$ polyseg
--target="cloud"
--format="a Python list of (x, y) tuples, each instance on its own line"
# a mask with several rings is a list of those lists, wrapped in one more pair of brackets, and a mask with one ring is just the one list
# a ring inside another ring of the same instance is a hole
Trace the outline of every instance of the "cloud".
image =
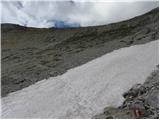
[(134, 1), (126, 2), (113, 2), (113, 0), (109, 2), (100, 1), (100, 2), (97, 1), (91, 2), (84, 0), (80, 2), (76, 0), (72, 0), (73, 1), (21, 1), (2, 1), (1, 4), (2, 8), (1, 19), (1, 23), (12, 23), (33, 27), (52, 27), (59, 23), (56, 22), (61, 22), (68, 25), (72, 25), (89, 26), (107, 24), (124, 20), (137, 16), (149, 11), (154, 8), (158, 6), (158, 1), (142, 1), (132, 2)]

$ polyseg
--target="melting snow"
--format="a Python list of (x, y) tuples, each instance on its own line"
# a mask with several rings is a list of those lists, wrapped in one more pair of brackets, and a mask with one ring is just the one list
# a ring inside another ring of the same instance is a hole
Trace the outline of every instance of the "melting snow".
[(122, 94), (130, 88), (137, 83), (143, 83), (148, 75), (149, 75), (158, 63), (158, 40), (146, 44), (133, 46), (126, 48), (119, 49), (112, 52), (101, 57), (91, 61), (79, 67), (71, 69), (61, 76), (54, 77), (38, 82), (37, 83), (19, 91), (9, 94), (9, 96), (2, 98), (2, 117), (5, 118), (90, 118), (94, 115), (102, 111), (104, 107), (111, 106), (115, 107), (121, 105), (123, 101)]

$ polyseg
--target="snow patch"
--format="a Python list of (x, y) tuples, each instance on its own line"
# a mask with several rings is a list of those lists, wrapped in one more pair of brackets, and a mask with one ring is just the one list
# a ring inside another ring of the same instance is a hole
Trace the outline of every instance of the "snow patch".
[(61, 76), (54, 77), (48, 78), (50, 79), (40, 81), (35, 84), (16, 92), (10, 94), (6, 97), (2, 98), (2, 118), (90, 118), (96, 114), (102, 111), (104, 107), (111, 106), (117, 107), (122, 104), (123, 100), (122, 94), (129, 89), (136, 83), (143, 83), (148, 75), (155, 69), (155, 67), (158, 63), (158, 40), (145, 44), (132, 46), (127, 48), (123, 48), (112, 52), (101, 57), (91, 61), (79, 67), (71, 69)]

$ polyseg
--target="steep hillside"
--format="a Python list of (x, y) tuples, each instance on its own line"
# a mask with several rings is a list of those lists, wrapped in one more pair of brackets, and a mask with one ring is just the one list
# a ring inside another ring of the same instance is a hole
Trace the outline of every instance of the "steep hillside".
[(145, 14), (126, 21), (111, 24), (102, 26), (76, 28), (54, 29), (56, 28), (44, 29), (28, 28), (16, 25), (8, 24), (1, 24), (1, 32), (2, 37), (1, 41), (2, 45), (2, 96), (6, 96), (8, 93), (16, 91), (35, 83), (40, 80), (45, 79), (51, 76), (56, 76), (61, 74), (65, 72), (69, 69), (80, 65), (114, 50), (117, 49), (137, 44), (141, 44), (158, 39), (159, 31), (159, 9), (157, 8), (150, 12)]
[[(56, 77), (51, 77), (47, 79), (42, 80), (21, 90), (15, 92), (7, 96), (2, 98), (2, 118), (44, 118), (46, 119), (51, 118), (64, 119), (91, 118), (95, 115), (101, 112), (104, 108), (109, 106), (116, 107), (122, 105), (124, 99), (122, 94), (129, 90), (132, 86), (138, 83), (143, 83), (148, 76), (155, 68), (158, 63), (158, 40), (144, 44), (140, 45), (136, 45), (129, 47), (119, 49), (104, 55), (91, 61), (87, 62), (87, 63), (69, 70), (65, 73)], [(157, 94), (158, 90), (151, 92), (147, 99), (146, 103), (152, 103), (151, 106), (157, 106), (158, 98)], [(128, 99), (132, 96), (137, 94), (136, 91), (130, 92), (125, 95), (129, 94)], [(149, 84), (151, 90), (152, 86), (159, 85)], [(128, 101), (124, 106), (129, 104), (132, 101)], [(122, 114), (119, 118), (124, 118)], [(158, 75), (155, 80), (158, 81)], [(133, 105), (136, 103), (133, 101)], [(104, 118), (108, 118), (107, 116)]]

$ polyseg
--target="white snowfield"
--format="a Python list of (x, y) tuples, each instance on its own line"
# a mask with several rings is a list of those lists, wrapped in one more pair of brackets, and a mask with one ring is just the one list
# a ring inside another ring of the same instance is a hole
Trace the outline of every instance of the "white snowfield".
[(123, 100), (122, 94), (132, 87), (135, 83), (143, 83), (147, 77), (155, 68), (158, 63), (158, 40), (151, 42), (146, 44), (133, 46), (116, 50), (112, 52), (101, 57), (91, 61), (79, 67), (74, 68), (68, 71), (64, 74), (60, 76), (50, 78), (39, 82), (26, 88), (10, 94), (6, 97), (2, 98), (2, 118), (91, 118), (96, 114), (102, 111), (104, 107), (111, 106), (117, 107), (122, 104)]

